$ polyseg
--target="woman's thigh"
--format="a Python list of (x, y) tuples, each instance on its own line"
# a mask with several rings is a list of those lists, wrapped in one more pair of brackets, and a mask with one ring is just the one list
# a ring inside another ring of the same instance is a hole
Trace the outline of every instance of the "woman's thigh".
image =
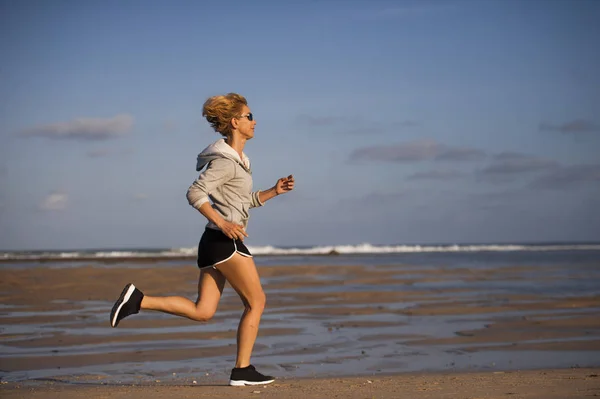
[(213, 309), (213, 313), (216, 310), (224, 288), (225, 280), (225, 276), (220, 271), (210, 267), (201, 270), (198, 285), (198, 298), (195, 304), (199, 304), (207, 309)]
[(260, 303), (264, 304), (265, 298), (264, 293), (256, 266), (252, 258), (243, 256), (237, 252), (232, 258), (216, 266), (218, 270), (225, 278), (242, 299), (245, 305), (255, 305)]

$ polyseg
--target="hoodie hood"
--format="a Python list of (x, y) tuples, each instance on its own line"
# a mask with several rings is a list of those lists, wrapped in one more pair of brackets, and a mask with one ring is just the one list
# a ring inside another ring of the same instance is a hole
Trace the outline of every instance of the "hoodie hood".
[(225, 139), (219, 139), (214, 143), (205, 148), (197, 157), (196, 171), (200, 171), (211, 161), (217, 158), (227, 158), (237, 163), (250, 173), (250, 159), (242, 152), (242, 159), (235, 150), (225, 142)]

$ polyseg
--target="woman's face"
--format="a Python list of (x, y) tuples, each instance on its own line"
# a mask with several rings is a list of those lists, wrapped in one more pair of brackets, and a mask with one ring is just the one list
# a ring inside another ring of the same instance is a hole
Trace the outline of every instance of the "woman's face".
[(239, 118), (237, 118), (238, 124), (237, 129), (239, 133), (241, 133), (244, 138), (249, 139), (254, 138), (254, 131), (256, 123), (256, 120), (250, 120), (249, 117), (253, 119), (250, 110), (248, 106), (244, 105)]

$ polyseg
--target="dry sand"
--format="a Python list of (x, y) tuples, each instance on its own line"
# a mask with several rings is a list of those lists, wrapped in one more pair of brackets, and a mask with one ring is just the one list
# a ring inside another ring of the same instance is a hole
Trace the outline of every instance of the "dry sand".
[(231, 387), (217, 384), (205, 385), (162, 385), (126, 386), (91, 384), (67, 384), (50, 382), (33, 386), (11, 383), (0, 386), (0, 396), (4, 399), (26, 398), (35, 399), (47, 399), (104, 398), (108, 399), (155, 398), (266, 398), (299, 399), (317, 398), (380, 399), (386, 398), (427, 399), (453, 398), (462, 399), (554, 399), (591, 398), (600, 396), (600, 381), (598, 369), (569, 369), (561, 370), (526, 371), (474, 373), (433, 373), (403, 374), (391, 376), (314, 379), (303, 379), (278, 381), (268, 386), (246, 387)]

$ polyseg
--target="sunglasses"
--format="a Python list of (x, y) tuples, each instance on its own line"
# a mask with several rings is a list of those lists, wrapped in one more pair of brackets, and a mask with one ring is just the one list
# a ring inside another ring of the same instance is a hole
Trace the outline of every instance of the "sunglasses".
[(246, 117), (249, 121), (253, 121), (253, 114), (251, 113), (247, 113), (249, 114), (242, 115), (238, 118), (241, 118)]

